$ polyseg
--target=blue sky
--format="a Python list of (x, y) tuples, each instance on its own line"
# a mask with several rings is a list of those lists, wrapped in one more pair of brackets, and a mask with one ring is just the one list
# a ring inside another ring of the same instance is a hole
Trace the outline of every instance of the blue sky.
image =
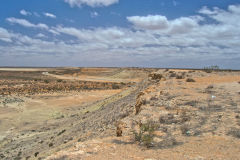
[(117, 67), (125, 66), (134, 67), (192, 67), (201, 68), (205, 66), (218, 65), (222, 68), (227, 68), (240, 69), (240, 30), (240, 0), (196, 0), (192, 1), (182, 0), (74, 0), (43, 0), (39, 1), (27, 0), (2, 0), (0, 3), (0, 66), (56, 66)]

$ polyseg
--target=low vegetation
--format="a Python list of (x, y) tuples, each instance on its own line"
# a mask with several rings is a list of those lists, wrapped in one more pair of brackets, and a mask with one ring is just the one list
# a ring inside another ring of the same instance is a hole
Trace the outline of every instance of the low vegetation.
[(187, 82), (197, 82), (195, 80), (191, 78), (187, 78), (186, 81)]
[(153, 147), (154, 131), (156, 131), (157, 127), (157, 126), (154, 122), (150, 121), (148, 122), (140, 125), (140, 128), (138, 132), (134, 131), (135, 139), (135, 141), (140, 142), (138, 143), (142, 144), (147, 147)]
[(214, 71), (219, 71), (220, 67), (219, 69), (219, 66), (215, 65), (215, 66), (204, 67), (203, 70), (204, 71), (207, 73), (210, 73)]

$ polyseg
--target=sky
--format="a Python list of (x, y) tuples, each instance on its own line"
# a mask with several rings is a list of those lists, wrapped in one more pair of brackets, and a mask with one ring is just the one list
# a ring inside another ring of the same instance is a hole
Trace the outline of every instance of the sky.
[(92, 67), (148, 67), (171, 68), (201, 68), (213, 65), (217, 65), (221, 68), (230, 69), (240, 69), (240, 0), (126, 0), (20, 0), (0, 0), (0, 66), (56, 67), (65, 66)]

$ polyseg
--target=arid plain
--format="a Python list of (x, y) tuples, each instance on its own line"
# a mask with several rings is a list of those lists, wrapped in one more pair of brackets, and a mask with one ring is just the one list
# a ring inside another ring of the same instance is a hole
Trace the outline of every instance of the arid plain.
[(165, 69), (121, 68), (0, 68), (0, 159), (103, 159), (137, 159), (141, 160), (176, 159), (240, 159), (240, 72), (228, 70), (199, 70)]

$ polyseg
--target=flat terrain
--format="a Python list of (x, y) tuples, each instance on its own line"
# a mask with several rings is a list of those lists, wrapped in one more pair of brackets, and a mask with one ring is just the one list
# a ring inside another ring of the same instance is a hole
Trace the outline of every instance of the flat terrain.
[(240, 71), (175, 70), (128, 68), (13, 68), (1, 68), (0, 75), (0, 159), (46, 159), (50, 160), (65, 159), (103, 159), (123, 159), (142, 160), (189, 159), (193, 160), (212, 159), (226, 160), (239, 159), (240, 153)]

